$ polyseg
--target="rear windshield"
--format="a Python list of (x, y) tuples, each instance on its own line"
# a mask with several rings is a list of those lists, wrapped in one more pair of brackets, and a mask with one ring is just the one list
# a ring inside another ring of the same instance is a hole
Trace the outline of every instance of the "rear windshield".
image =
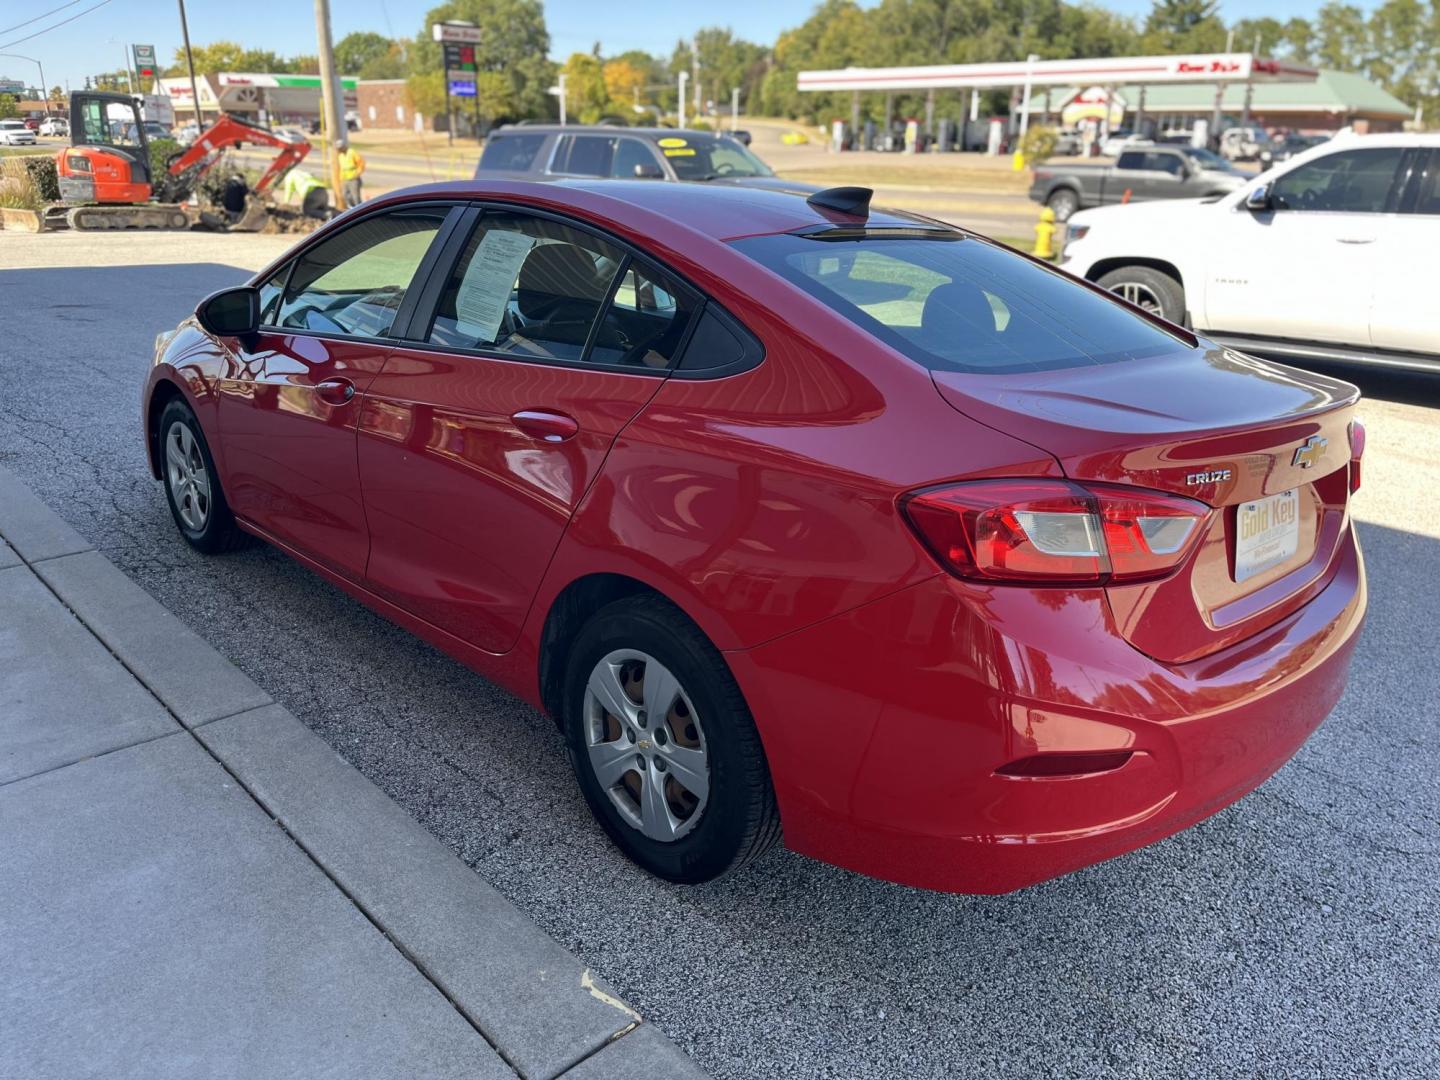
[(931, 370), (969, 372), (1041, 371), (1118, 362), (1172, 353), (1183, 347), (1179, 340), (1121, 305), (1068, 278), (982, 240), (941, 233), (945, 238), (877, 237), (873, 234), (851, 239), (818, 239), (790, 233), (735, 240), (732, 245), (906, 356)]
[(523, 172), (528, 171), (547, 136), (542, 132), (521, 134), (499, 134), (490, 136), (487, 141), (478, 166), (480, 170), (489, 170)]

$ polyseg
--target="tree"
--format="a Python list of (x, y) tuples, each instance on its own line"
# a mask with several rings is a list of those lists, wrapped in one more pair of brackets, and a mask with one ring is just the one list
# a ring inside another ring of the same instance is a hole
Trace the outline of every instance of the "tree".
[(14, 95), (8, 94), (0, 94), (0, 119), (11, 119), (17, 117), (19, 113), (17, 99)]
[(1227, 31), (1218, 15), (1218, 0), (1156, 0), (1145, 22), (1142, 44), (1147, 52), (1188, 53), (1203, 53), (1224, 51), (1227, 39)]
[(344, 75), (358, 75), (370, 61), (387, 57), (391, 50), (392, 42), (381, 34), (371, 31), (357, 31), (348, 34), (335, 43), (334, 56), (338, 70)]
[(576, 52), (567, 59), (561, 70), (565, 78), (567, 114), (583, 123), (595, 123), (606, 113), (609, 99), (602, 63), (593, 54)]
[(630, 116), (645, 89), (648, 79), (648, 73), (625, 58), (607, 61), (603, 66), (602, 73), (606, 93), (609, 100), (608, 111)]
[[(479, 71), (501, 76), (508, 81), (509, 91), (495, 96), (511, 102), (507, 113), (485, 113), (493, 119), (501, 114), (510, 117), (541, 117), (550, 115), (553, 107), (547, 90), (554, 80), (555, 66), (548, 58), (550, 41), (540, 0), (450, 0), (430, 9), (409, 51), (412, 95), (416, 108), (434, 114), (434, 109), (427, 110), (421, 104), (438, 85), (442, 102), (444, 86), (432, 77), (441, 70), (442, 56), (440, 45), (432, 40), (431, 27), (434, 23), (455, 20), (474, 22), (480, 29), (481, 41), (474, 47)], [(498, 81), (481, 79), (480, 83), (499, 88)], [(482, 95), (481, 108), (486, 111)]]

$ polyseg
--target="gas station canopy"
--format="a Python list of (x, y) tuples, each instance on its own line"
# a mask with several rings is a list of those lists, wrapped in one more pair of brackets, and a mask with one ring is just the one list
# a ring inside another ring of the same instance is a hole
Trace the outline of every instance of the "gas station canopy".
[(882, 68), (856, 68), (798, 72), (797, 86), (800, 91), (894, 91), (967, 88), (1093, 84), (1225, 83), (1230, 82), (1304, 82), (1316, 79), (1316, 69), (1244, 53), (1146, 56)]

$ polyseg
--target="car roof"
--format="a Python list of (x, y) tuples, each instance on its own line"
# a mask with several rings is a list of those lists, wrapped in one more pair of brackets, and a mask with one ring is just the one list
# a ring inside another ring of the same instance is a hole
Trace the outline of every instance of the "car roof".
[(722, 137), (730, 137), (731, 132), (663, 127), (638, 127), (602, 124), (592, 125), (556, 124), (541, 124), (505, 125), (491, 131), (490, 137), (507, 135), (560, 133), (573, 134), (600, 134), (605, 135), (628, 134), (651, 138), (676, 137), (691, 139), (702, 139)]
[(826, 226), (885, 228), (954, 228), (923, 216), (873, 207), (867, 219), (813, 206), (803, 193), (729, 185), (648, 182), (639, 180), (572, 178), (556, 180), (534, 180), (487, 177), (404, 189), (379, 197), (383, 200), (426, 197), (516, 199), (542, 209), (562, 211), (572, 208), (583, 216), (612, 222), (644, 235), (674, 223), (719, 241)]

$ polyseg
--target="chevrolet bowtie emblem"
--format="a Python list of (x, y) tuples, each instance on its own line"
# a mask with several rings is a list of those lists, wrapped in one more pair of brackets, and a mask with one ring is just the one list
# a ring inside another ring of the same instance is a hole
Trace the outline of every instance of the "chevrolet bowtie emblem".
[(1303, 469), (1307, 469), (1311, 467), (1321, 458), (1328, 443), (1327, 439), (1319, 435), (1315, 435), (1310, 437), (1295, 450), (1292, 460), (1292, 466), (1297, 466)]

